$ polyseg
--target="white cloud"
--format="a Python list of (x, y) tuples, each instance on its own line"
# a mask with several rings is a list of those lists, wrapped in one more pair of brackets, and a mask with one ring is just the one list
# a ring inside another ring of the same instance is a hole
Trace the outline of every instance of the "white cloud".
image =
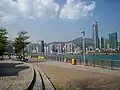
[[(0, 14), (1, 21), (5, 21), (12, 20), (14, 16), (15, 17), (23, 17), (32, 19), (39, 18), (52, 18), (56, 16), (58, 11), (60, 7), (59, 8), (59, 4), (55, 3), (54, 0), (0, 0), (0, 12), (3, 12), (1, 13)], [(3, 14), (4, 12), (4, 16)], [(10, 18), (11, 16), (11, 20)]]
[[(75, 2), (79, 0), (67, 0), (67, 2), (62, 8), (61, 6), (61, 11), (60, 9), (60, 5), (56, 2), (54, 1), (56, 0), (0, 0), (0, 21), (5, 22), (21, 17), (24, 18), (34, 19), (39, 18), (53, 18), (57, 16), (58, 14), (59, 17), (65, 19), (78, 19), (82, 17), (88, 16), (89, 14), (92, 15), (92, 11), (94, 10), (95, 6), (95, 2), (93, 2), (90, 4), (89, 5), (85, 2), (80, 2), (82, 1), (77, 2)], [(59, 12), (60, 10), (60, 14), (59, 16), (58, 13), (59, 15)]]
[(95, 8), (95, 2), (94, 1), (89, 4), (88, 3), (88, 2), (83, 1), (85, 2), (81, 1), (75, 2), (78, 0), (67, 0), (66, 4), (64, 6), (61, 10), (60, 14), (60, 18), (67, 19), (79, 19), (83, 17), (85, 17), (89, 15), (91, 16), (92, 14), (92, 12)]

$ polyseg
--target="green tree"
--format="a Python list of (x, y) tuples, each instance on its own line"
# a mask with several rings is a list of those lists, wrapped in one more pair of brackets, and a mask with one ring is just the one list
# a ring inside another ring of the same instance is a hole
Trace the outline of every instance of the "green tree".
[(24, 49), (26, 46), (27, 45), (31, 42), (26, 41), (29, 37), (25, 35), (29, 32), (23, 31), (21, 31), (17, 34), (19, 35), (15, 38), (14, 45), (14, 51), (16, 55), (17, 53), (17, 55), (25, 57), (25, 51)]
[(8, 34), (7, 29), (3, 28), (0, 28), (0, 56), (2, 56), (1, 60), (2, 58), (3, 60), (3, 56), (6, 49), (7, 39), (8, 38), (7, 35)]

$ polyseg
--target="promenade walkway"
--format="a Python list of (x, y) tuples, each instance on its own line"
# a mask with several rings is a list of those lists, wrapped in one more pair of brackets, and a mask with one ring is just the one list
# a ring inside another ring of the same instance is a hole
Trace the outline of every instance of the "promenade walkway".
[(37, 66), (37, 67), (41, 69), (50, 79), (56, 87), (59, 85), (65, 85), (66, 82), (71, 80), (75, 80), (79, 79), (82, 80), (86, 78), (95, 78), (105, 81), (110, 81), (110, 80), (116, 83), (117, 82), (119, 81), (120, 83), (119, 77), (120, 79), (119, 75), (120, 77), (120, 71), (105, 69), (101, 69), (103, 68), (89, 66), (77, 65), (71, 65), (71, 63), (58, 62), (46, 60), (46, 62), (33, 63)]
[(90, 66), (78, 65), (73, 65), (70, 63), (61, 62), (51, 61), (53, 62), (49, 61), (51, 62), (47, 61), (49, 62), (42, 62), (41, 64), (54, 66), (62, 68), (70, 68), (79, 70), (93, 72), (100, 73), (107, 74), (115, 76), (120, 76), (120, 70), (111, 70), (107, 68), (94, 67)]

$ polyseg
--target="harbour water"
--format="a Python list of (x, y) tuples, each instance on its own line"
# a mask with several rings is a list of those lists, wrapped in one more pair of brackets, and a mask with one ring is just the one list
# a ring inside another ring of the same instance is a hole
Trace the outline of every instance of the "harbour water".
[[(111, 65), (111, 61), (113, 61), (114, 65), (114, 66), (119, 67), (120, 67), (120, 53), (116, 54), (106, 54), (108, 55), (104, 54), (88, 54), (84, 55), (87, 57), (85, 59), (92, 64), (93, 62), (97, 65), (100, 65), (101, 64), (101, 60), (104, 60), (104, 65), (108, 65), (107, 66)], [(68, 58), (66, 59), (72, 60), (73, 58), (76, 59), (77, 63), (78, 62), (82, 61), (83, 63), (83, 55), (82, 54), (78, 55), (72, 54), (45, 54), (43, 55), (48, 56), (56, 58), (62, 58), (63, 61), (63, 58)], [(42, 54), (37, 54), (40, 55)]]
[[(86, 60), (94, 60), (92, 59), (97, 60), (102, 60), (100, 59), (109, 60), (120, 60), (120, 54), (106, 54), (108, 55), (104, 54), (86, 54)], [(82, 59), (83, 59), (83, 55), (82, 54), (80, 55), (76, 55), (68, 54), (64, 54), (62, 55), (57, 55), (60, 56), (71, 58)]]
[[(104, 60), (104, 64), (108, 66), (110, 65), (110, 61), (114, 61), (114, 65), (117, 67), (120, 67), (120, 54), (106, 54), (108, 55), (104, 54), (86, 54), (86, 60), (89, 62), (93, 63), (94, 60), (95, 64), (98, 64), (96, 65), (101, 64), (101, 60)], [(61, 57), (65, 57), (71, 60), (73, 58), (77, 60), (78, 63), (81, 59), (83, 62), (83, 55), (82, 54), (80, 55), (66, 54), (62, 54), (60, 55), (56, 55), (54, 56)]]

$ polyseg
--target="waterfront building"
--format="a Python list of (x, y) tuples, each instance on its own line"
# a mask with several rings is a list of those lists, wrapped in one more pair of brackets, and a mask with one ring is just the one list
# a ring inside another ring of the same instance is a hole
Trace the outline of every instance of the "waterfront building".
[(110, 44), (107, 44), (107, 50), (110, 50)]
[(65, 50), (63, 50), (64, 44), (58, 43), (54, 44), (50, 44), (48, 45), (48, 49), (50, 53), (61, 53)]
[(59, 53), (63, 52), (62, 48), (62, 44), (57, 44), (57, 49), (58, 53)]
[(77, 54), (81, 52), (80, 47), (76, 47), (74, 53)]
[(93, 45), (91, 45), (88, 47), (88, 51), (93, 51), (94, 47), (93, 49)]
[(68, 53), (73, 53), (75, 50), (75, 44), (73, 43), (66, 43), (64, 46), (65, 52)]
[(109, 35), (109, 39), (110, 49), (117, 49), (118, 47), (117, 34), (117, 32), (113, 33), (110, 33)]
[[(40, 52), (44, 53), (44, 41), (41, 41), (41, 44), (40, 47), (41, 45)], [(39, 48), (39, 47), (38, 46), (38, 48)]]
[(56, 48), (54, 44), (50, 44), (49, 47), (49, 52), (51, 53), (55, 52)]
[(25, 52), (26, 51), (29, 53), (36, 53), (40, 52), (40, 44), (32, 43), (28, 44), (25, 48)]
[(44, 48), (45, 52), (44, 50), (45, 53), (49, 53), (49, 46), (45, 46)]
[(103, 37), (100, 37), (99, 40), (100, 45), (100, 49), (104, 49), (105, 47), (104, 48), (105, 44), (104, 46), (105, 42), (105, 41)]
[(104, 38), (104, 49), (106, 50), (110, 48), (106, 45), (109, 45), (109, 40), (106, 38)]
[(94, 50), (98, 49), (99, 47), (99, 37), (98, 28), (98, 24), (99, 23), (95, 22), (92, 27), (93, 32), (92, 36), (94, 37), (92, 37), (94, 45)]
[[(99, 38), (100, 50), (106, 50), (110, 47), (106, 46), (109, 44), (109, 40), (103, 37), (101, 37)], [(108, 47), (108, 48), (107, 49), (107, 47)]]

